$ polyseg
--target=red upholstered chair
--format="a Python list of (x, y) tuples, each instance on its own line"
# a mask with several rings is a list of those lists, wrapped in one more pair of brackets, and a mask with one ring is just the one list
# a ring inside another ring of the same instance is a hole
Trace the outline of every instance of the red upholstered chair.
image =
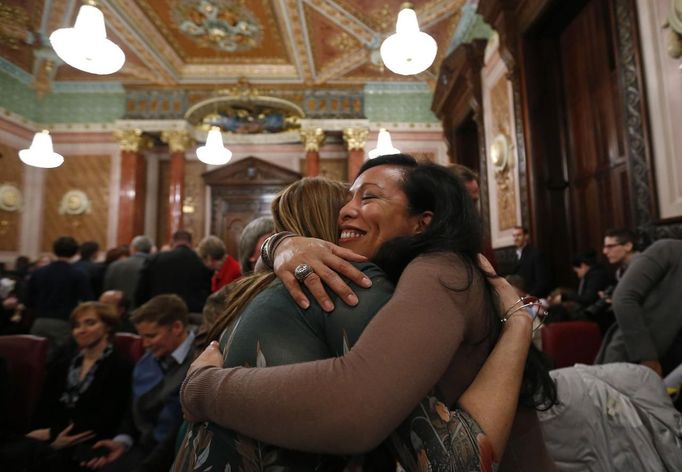
[(142, 338), (138, 335), (130, 333), (115, 333), (113, 344), (115, 350), (125, 359), (134, 364), (141, 358), (145, 351), (142, 341)]
[(601, 334), (597, 323), (589, 321), (569, 321), (547, 324), (541, 329), (542, 349), (554, 362), (554, 368), (568, 367), (578, 363), (592, 365), (601, 344)]
[(24, 433), (28, 431), (31, 425), (31, 419), (41, 395), (46, 373), (45, 367), (48, 347), (48, 342), (46, 338), (28, 335), (9, 335), (0, 337), (0, 357), (6, 361), (9, 385), (8, 401), (6, 405), (0, 405), (7, 413), (7, 418), (9, 429), (19, 433)]

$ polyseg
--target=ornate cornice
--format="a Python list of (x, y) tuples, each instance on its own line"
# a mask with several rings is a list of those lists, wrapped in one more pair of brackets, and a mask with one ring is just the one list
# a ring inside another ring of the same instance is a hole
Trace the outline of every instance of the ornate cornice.
[(113, 133), (114, 138), (118, 143), (122, 151), (137, 152), (145, 146), (146, 139), (142, 134), (142, 129), (125, 129), (123, 130), (115, 130)]
[(161, 135), (161, 140), (169, 145), (171, 153), (179, 152), (183, 152), (194, 144), (194, 141), (191, 136), (189, 132), (184, 130), (174, 130), (172, 131), (163, 131)]
[(320, 147), (323, 143), (325, 139), (324, 131), (320, 128), (305, 128), (299, 130), (299, 134), (302, 142), (304, 143), (306, 152), (319, 152)]
[(345, 128), (343, 131), (343, 138), (347, 145), (349, 151), (360, 150), (364, 150), (369, 130), (368, 128)]

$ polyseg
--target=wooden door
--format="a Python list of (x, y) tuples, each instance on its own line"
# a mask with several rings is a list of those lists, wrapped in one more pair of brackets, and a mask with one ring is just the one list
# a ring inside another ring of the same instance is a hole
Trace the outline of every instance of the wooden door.
[(569, 264), (573, 255), (589, 248), (600, 250), (605, 230), (610, 227), (631, 225), (628, 179), (621, 107), (622, 103), (618, 85), (618, 63), (615, 58), (614, 15), (611, 0), (577, 0), (569, 2), (555, 2), (555, 8), (548, 11), (523, 38), (524, 60), (523, 75), (529, 131), (529, 160), (531, 168), (531, 188), (534, 210), (533, 214), (536, 242), (549, 257), (556, 284), (569, 284), (575, 281)]

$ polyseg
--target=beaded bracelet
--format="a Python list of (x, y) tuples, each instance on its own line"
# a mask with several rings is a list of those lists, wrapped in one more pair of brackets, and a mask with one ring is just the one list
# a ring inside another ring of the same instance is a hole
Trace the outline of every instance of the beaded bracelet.
[(281, 231), (283, 232), (275, 233), (266, 239), (261, 247), (261, 258), (264, 265), (270, 269), (274, 269), (274, 257), (277, 246), (285, 239), (289, 237), (297, 236), (297, 234), (289, 231)]

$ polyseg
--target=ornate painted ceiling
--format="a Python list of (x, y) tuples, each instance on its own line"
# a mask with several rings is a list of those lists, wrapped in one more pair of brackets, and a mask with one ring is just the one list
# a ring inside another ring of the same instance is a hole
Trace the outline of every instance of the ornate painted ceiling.
[(425, 81), (433, 84), (440, 63), (453, 36), (464, 0), (412, 0), (422, 29), (435, 38), (439, 46), (438, 58), (430, 69), (416, 77), (401, 77), (383, 68), (378, 51), (381, 41), (395, 30), (395, 20), (402, 0), (101, 0), (97, 2), (105, 15), (109, 38), (121, 46), (126, 54), (126, 62), (122, 70), (110, 76), (96, 76), (78, 71), (61, 62), (52, 51), (47, 38), (54, 29), (73, 25), (81, 0), (0, 0), (0, 57), (33, 76), (33, 86), (39, 91), (49, 91), (53, 84), (72, 81), (120, 82), (127, 88), (155, 88), (180, 89), (205, 88), (213, 84), (236, 83), (240, 80), (251, 83), (287, 87), (351, 87), (379, 81)]

